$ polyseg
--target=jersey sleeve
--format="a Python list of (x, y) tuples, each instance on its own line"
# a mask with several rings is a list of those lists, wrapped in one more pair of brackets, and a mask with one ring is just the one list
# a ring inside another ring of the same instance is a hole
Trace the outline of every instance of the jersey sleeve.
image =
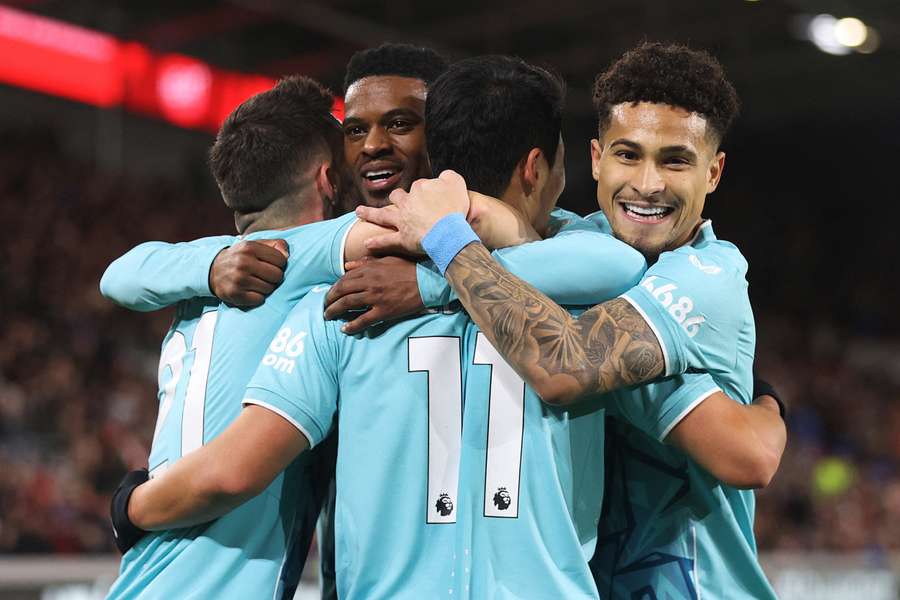
[(247, 237), (252, 240), (283, 238), (289, 245), (288, 265), (282, 286), (292, 286), (299, 295), (303, 295), (315, 285), (324, 283), (332, 284), (344, 274), (344, 246), (348, 233), (357, 220), (353, 212), (337, 218), (308, 224), (290, 230), (258, 232)]
[(610, 413), (660, 441), (664, 441), (673, 428), (701, 403), (711, 395), (721, 390), (710, 375), (705, 373), (689, 373), (655, 381), (631, 390), (615, 392), (615, 407)]
[(653, 330), (663, 351), (666, 376), (683, 373), (689, 370), (700, 370), (712, 373), (726, 373), (734, 369), (737, 363), (738, 339), (748, 331), (746, 326), (748, 318), (752, 319), (746, 280), (746, 263), (736, 248), (725, 242), (717, 242), (718, 246), (704, 249), (685, 247), (662, 254), (657, 262), (648, 270), (640, 283), (622, 295), (641, 315)]
[(100, 283), (100, 290), (103, 296), (128, 309), (145, 312), (161, 309), (181, 301), (197, 297), (213, 297), (209, 287), (209, 271), (213, 261), (220, 251), (236, 242), (238, 238), (231, 236), (216, 236), (183, 243), (147, 242), (139, 245), (111, 263), (102, 276)]
[[(610, 236), (590, 230), (577, 228), (560, 232), (552, 238), (494, 251), (493, 256), (503, 268), (532, 285), (557, 303), (567, 305), (591, 305), (618, 296), (638, 283), (646, 268), (646, 262), (641, 254), (626, 244)], [(443, 306), (458, 298), (447, 282), (434, 271), (423, 269), (418, 272), (420, 294), (426, 307)]]
[(270, 344), (245, 392), (243, 403), (259, 405), (280, 415), (296, 427), (308, 439), (311, 448), (321, 442), (330, 430), (336, 413), (339, 392), (337, 344), (333, 330), (324, 319), (323, 304), (325, 290), (311, 292), (292, 309)]

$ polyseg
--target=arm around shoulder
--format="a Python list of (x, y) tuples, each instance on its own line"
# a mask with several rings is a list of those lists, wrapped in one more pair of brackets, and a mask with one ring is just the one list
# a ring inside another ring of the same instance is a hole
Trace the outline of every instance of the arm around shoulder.
[(128, 507), (128, 515), (135, 526), (148, 530), (159, 530), (197, 525), (217, 518), (262, 492), (295, 457), (309, 447), (309, 442), (292, 423), (274, 412), (260, 406), (248, 405), (225, 431), (205, 446), (179, 460), (163, 474), (136, 488), (131, 497)]
[(665, 441), (682, 449), (720, 481), (737, 488), (750, 489), (767, 487), (777, 470), (786, 444), (786, 428), (776, 402), (770, 398), (763, 397), (748, 405), (735, 401), (720, 391), (711, 395), (700, 403), (673, 428)]

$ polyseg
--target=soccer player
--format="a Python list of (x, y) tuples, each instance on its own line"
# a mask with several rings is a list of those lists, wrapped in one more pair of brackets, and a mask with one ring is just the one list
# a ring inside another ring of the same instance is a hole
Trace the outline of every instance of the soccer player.
[[(737, 96), (714, 58), (682, 47), (647, 44), (624, 56), (598, 79), (594, 96), (599, 118), (599, 138), (592, 141), (592, 168), (602, 214), (594, 217), (599, 226), (641, 251), (651, 265), (641, 283), (616, 299), (604, 302), (575, 317), (500, 267), (452, 212), (466, 212), (464, 183), (452, 173), (412, 189), (412, 197), (396, 191), (391, 199), (399, 210), (380, 216), (364, 209), (361, 214), (400, 227), (390, 243), (412, 249), (424, 245), (447, 263), (445, 274), (471, 316), (507, 360), (550, 405), (567, 405), (581, 396), (666, 378), (657, 384), (616, 394), (606, 405), (644, 435), (629, 437), (627, 473), (620, 526), (604, 530), (616, 544), (611, 561), (597, 560), (602, 593), (625, 597), (646, 593), (680, 597), (774, 597), (757, 561), (752, 529), (754, 499), (751, 491), (739, 489), (765, 485), (776, 469), (784, 444), (784, 427), (773, 404), (742, 405), (750, 401), (755, 330), (747, 293), (746, 262), (734, 245), (715, 239), (710, 222), (700, 218), (706, 196), (717, 188), (726, 159), (719, 146), (737, 110)], [(713, 378), (714, 386), (692, 375), (671, 379), (689, 370), (705, 372)], [(626, 496), (642, 485), (647, 493)]]
[[(378, 48), (358, 52), (350, 59), (346, 81), (345, 114), (354, 128), (346, 132), (345, 159), (355, 170), (347, 173), (342, 188), (344, 193), (326, 203), (321, 214), (310, 220), (334, 217), (344, 207), (352, 208), (364, 187), (364, 169), (376, 161), (386, 161), (403, 175), (362, 196), (368, 202), (380, 204), (390, 191), (425, 173), (427, 158), (424, 145), (423, 120), (425, 87), (447, 67), (447, 61), (432, 50), (403, 44), (386, 44)], [(248, 308), (260, 305), (282, 281), (288, 247), (283, 240), (241, 240), (232, 236), (180, 244), (145, 243), (132, 250), (109, 267), (100, 285), (104, 295), (129, 308), (142, 311), (156, 310), (180, 301), (205, 298), (212, 303), (217, 299), (229, 305)], [(294, 551), (298, 556), (287, 559), (282, 579), (289, 582), (284, 593), (289, 596), (303, 567), (312, 527), (308, 519), (298, 521)], [(301, 247), (292, 248), (295, 257), (302, 252), (305, 263), (324, 259), (324, 264), (311, 266), (314, 282), (335, 280), (328, 267), (343, 261), (341, 244), (335, 244), (330, 255), (318, 251), (316, 244), (308, 255)], [(332, 534), (326, 529), (320, 537), (323, 598), (333, 597), (333, 551), (327, 546)], [(391, 288), (420, 305), (416, 283), (413, 279), (406, 286), (395, 281)], [(287, 287), (303, 290), (308, 286), (304, 268), (299, 267), (290, 271), (299, 281), (288, 281)], [(236, 155), (220, 168), (234, 170), (233, 178), (248, 176), (234, 162), (253, 158)], [(327, 477), (329, 457), (321, 455), (314, 466), (319, 476)], [(256, 366), (261, 354), (248, 349), (246, 364)], [(279, 143), (263, 139), (269, 131), (261, 130), (256, 144)], [(325, 511), (333, 504), (333, 491), (329, 491)], [(292, 292), (285, 298), (294, 303), (301, 295)], [(377, 315), (381, 302), (373, 302), (371, 315)], [(268, 194), (267, 190), (260, 188), (255, 193)], [(345, 223), (336, 225), (343, 232)], [(244, 151), (254, 151), (249, 144)]]
[(425, 145), (425, 101), (427, 88), (447, 67), (447, 61), (433, 50), (404, 44), (386, 44), (358, 52), (348, 62), (344, 83), (345, 94), (344, 147), (346, 160), (352, 171), (354, 183), (361, 197), (361, 203), (372, 206), (387, 205), (389, 193), (395, 189), (408, 190), (414, 180), (431, 175)]
[[(509, 384), (509, 370), (482, 344), (470, 349), (464, 336), (465, 314), (432, 312), (355, 338), (342, 335), (337, 322), (323, 320), (323, 294), (314, 291), (298, 304), (273, 340), (246, 395), (244, 411), (223, 434), (152, 481), (135, 489), (127, 511), (137, 527), (156, 528), (197, 523), (216, 517), (255, 493), (308, 446), (318, 444), (337, 419), (341, 432), (337, 476), (337, 578), (340, 598), (430, 597), (449, 593), (478, 596), (466, 580), (470, 522), (458, 529), (457, 511), (476, 519), (470, 505), (475, 491), (484, 489), (484, 471), (465, 463), (478, 436), (463, 436), (461, 421), (481, 418), (486, 422), (471, 427), (485, 428), (489, 416), (483, 412), (461, 415), (464, 373), (479, 368), (478, 411), (486, 410), (488, 393)], [(547, 230), (548, 216), (563, 186), (563, 148), (560, 137), (562, 86), (551, 74), (514, 59), (493, 58), (461, 62), (445, 74), (447, 90), (474, 90), (483, 100), (496, 102), (491, 139), (468, 147), (471, 157), (454, 153), (459, 144), (438, 145), (431, 158), (442, 165), (442, 153), (464, 165), (475, 165), (484, 179), (474, 187), (516, 202), (539, 230)], [(599, 261), (618, 255), (619, 267), (611, 266), (584, 299), (612, 296), (636, 283), (645, 266), (641, 255), (611, 237), (591, 232)], [(568, 435), (562, 410), (530, 437), (545, 450), (552, 440), (562, 443)], [(444, 142), (466, 114), (447, 112), (458, 95), (446, 100), (429, 127)], [(560, 259), (586, 244), (580, 231), (548, 241), (563, 247)], [(594, 589), (580, 543), (565, 552), (577, 558), (581, 576), (578, 585)], [(567, 287), (582, 287), (594, 266), (590, 263)], [(598, 467), (602, 457), (599, 441), (585, 451)], [(588, 415), (591, 431), (602, 433), (602, 415)], [(244, 482), (233, 488), (221, 476), (237, 472)], [(502, 153), (496, 151), (495, 137), (504, 137), (510, 146)], [(537, 418), (543, 409), (535, 398), (528, 411)], [(519, 505), (519, 491), (511, 487), (510, 505)], [(527, 246), (502, 252), (534, 254)], [(488, 363), (495, 362), (498, 376), (491, 380)], [(466, 106), (466, 111), (481, 110), (477, 99)], [(599, 515), (599, 496), (595, 495), (592, 510)], [(538, 477), (524, 483), (540, 489)], [(506, 177), (496, 176), (501, 167), (509, 170)], [(547, 589), (574, 589), (564, 584)]]
[[(181, 302), (163, 345), (159, 371), (160, 410), (149, 461), (151, 476), (158, 476), (223, 431), (239, 412), (242, 391), (287, 311), (317, 282), (337, 277), (342, 271), (340, 248), (346, 231), (356, 221), (352, 214), (341, 219), (319, 223), (334, 200), (343, 162), (340, 125), (330, 114), (333, 97), (311, 78), (291, 77), (240, 105), (225, 121), (210, 154), (211, 166), (226, 205), (234, 211), (237, 228), (246, 239), (271, 238), (276, 231), (292, 257), (286, 268), (286, 279), (261, 307), (248, 311), (220, 303), (216, 298), (201, 297)], [(119, 577), (109, 593), (113, 599), (145, 594), (156, 597), (242, 597), (281, 594), (279, 576), (291, 543), (305, 543), (292, 537), (294, 525), (315, 520), (323, 492), (311, 480), (312, 460), (297, 461), (249, 503), (213, 524), (147, 535), (123, 556)], [(233, 240), (223, 237), (200, 240), (185, 245), (194, 253), (213, 255)], [(122, 291), (115, 280), (118, 266), (106, 272), (101, 289)], [(277, 283), (284, 260), (271, 265), (266, 282)], [(120, 529), (116, 536), (129, 536), (131, 532)], [(184, 274), (175, 272), (166, 274), (176, 279)]]

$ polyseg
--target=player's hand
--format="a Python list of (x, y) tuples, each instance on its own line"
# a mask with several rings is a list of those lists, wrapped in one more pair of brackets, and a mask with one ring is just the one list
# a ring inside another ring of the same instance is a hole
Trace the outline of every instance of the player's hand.
[(282, 239), (243, 241), (222, 250), (213, 261), (209, 275), (209, 288), (215, 296), (230, 305), (241, 307), (253, 307), (261, 305), (267, 296), (273, 292), (283, 280), (288, 254), (288, 244)]
[(409, 193), (399, 189), (393, 191), (390, 196), (392, 206), (379, 209), (365, 206), (357, 207), (357, 215), (364, 220), (396, 230), (396, 232), (370, 238), (366, 243), (367, 249), (376, 254), (382, 254), (388, 251), (414, 255), (422, 254), (421, 240), (427, 234), (437, 221), (451, 213), (456, 212), (467, 215), (469, 208), (469, 197), (464, 179), (452, 170), (444, 170), (437, 179), (421, 179), (414, 182)]
[(366, 257), (358, 261), (352, 261), (346, 264), (347, 273), (330, 289), (326, 297), (325, 319), (335, 319), (351, 311), (366, 311), (349, 314), (353, 318), (341, 327), (345, 334), (355, 334), (378, 322), (401, 318), (421, 311), (424, 307), (418, 288), (415, 263), (405, 259), (396, 257), (373, 258)]
[(147, 469), (132, 471), (125, 475), (112, 497), (110, 508), (110, 514), (116, 546), (123, 555), (141, 539), (147, 532), (134, 525), (128, 515), (128, 503), (132, 493), (136, 487), (148, 481), (149, 477)]

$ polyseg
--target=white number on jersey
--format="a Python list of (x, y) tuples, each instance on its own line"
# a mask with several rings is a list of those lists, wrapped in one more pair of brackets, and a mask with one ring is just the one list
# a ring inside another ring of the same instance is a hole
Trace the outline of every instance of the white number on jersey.
[(673, 303), (673, 293), (678, 287), (672, 283), (654, 287), (654, 282), (658, 276), (649, 276), (640, 285), (651, 293), (654, 297), (682, 327), (689, 337), (694, 337), (699, 331), (701, 325), (706, 319), (702, 316), (688, 317), (694, 306), (693, 300), (689, 297), (683, 296)]
[[(462, 402), (459, 339), (454, 337), (409, 338), (409, 372), (428, 372), (428, 475), (426, 507), (427, 523), (455, 523), (461, 444)], [(490, 396), (484, 498), (484, 515), (490, 517), (516, 518), (518, 514), (520, 478), (524, 429), (524, 406), (525, 384), (480, 331), (477, 335), (473, 364), (491, 366)]]
[(454, 507), (456, 502), (461, 446), (462, 396), (461, 392), (460, 339), (456, 337), (425, 337), (408, 339), (408, 368), (410, 372), (427, 372), (428, 392), (428, 430), (427, 523), (456, 523)]
[[(214, 310), (203, 314), (196, 326), (192, 341), (191, 349), (194, 353), (194, 359), (188, 378), (183, 406), (181, 429), (181, 457), (203, 445), (203, 431), (207, 382), (210, 364), (213, 339), (218, 313)], [(176, 331), (165, 345), (160, 358), (159, 373), (160, 381), (167, 367), (171, 372), (171, 376), (163, 388), (163, 395), (154, 434), (153, 446), (157, 445), (157, 438), (171, 410), (176, 390), (182, 375), (187, 349), (184, 334)], [(164, 471), (167, 466), (167, 461), (153, 467), (150, 476), (156, 475)]]

